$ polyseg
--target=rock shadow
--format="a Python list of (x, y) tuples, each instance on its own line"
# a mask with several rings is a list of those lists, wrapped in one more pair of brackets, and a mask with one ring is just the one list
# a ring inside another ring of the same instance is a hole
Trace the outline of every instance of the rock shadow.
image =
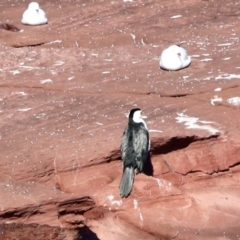
[(100, 240), (94, 232), (90, 230), (87, 226), (82, 227), (78, 228), (78, 235), (77, 240)]
[(142, 172), (148, 176), (153, 176), (154, 171), (153, 166), (151, 160), (151, 156), (149, 151), (148, 156), (146, 163), (144, 165), (143, 170)]
[(171, 152), (187, 148), (189, 145), (195, 142), (206, 141), (211, 139), (215, 139), (219, 137), (219, 135), (217, 134), (215, 135), (210, 135), (209, 137), (201, 138), (198, 137), (194, 135), (195, 136), (178, 137), (174, 137), (170, 138), (167, 142), (163, 143), (162, 141), (155, 141), (152, 143), (152, 147), (151, 150), (152, 154), (157, 155), (163, 154), (167, 154)]

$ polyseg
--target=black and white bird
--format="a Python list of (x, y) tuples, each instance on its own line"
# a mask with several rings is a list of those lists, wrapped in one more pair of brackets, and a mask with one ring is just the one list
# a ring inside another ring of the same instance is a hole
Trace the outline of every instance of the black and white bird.
[(129, 118), (128, 124), (125, 129), (122, 139), (121, 144), (121, 155), (123, 163), (123, 173), (120, 184), (119, 188), (121, 197), (127, 197), (131, 193), (133, 185), (135, 174), (135, 168), (137, 173), (142, 173), (144, 165), (147, 160), (149, 155), (150, 143), (149, 138), (149, 134), (146, 123), (143, 118), (147, 118), (146, 116), (142, 116), (142, 112), (140, 108), (135, 108), (130, 111), (128, 118)]

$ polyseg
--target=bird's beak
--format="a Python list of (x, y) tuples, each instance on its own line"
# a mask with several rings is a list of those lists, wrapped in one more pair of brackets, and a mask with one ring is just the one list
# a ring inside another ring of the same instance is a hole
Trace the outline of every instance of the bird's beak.
[(147, 117), (147, 116), (142, 115), (142, 111), (141, 113), (141, 117), (144, 119), (148, 118)]

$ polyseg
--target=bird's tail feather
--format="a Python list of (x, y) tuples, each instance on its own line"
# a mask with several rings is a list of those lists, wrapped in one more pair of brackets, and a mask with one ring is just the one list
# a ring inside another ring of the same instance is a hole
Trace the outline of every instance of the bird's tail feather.
[(132, 167), (126, 167), (124, 170), (121, 180), (119, 190), (120, 188), (120, 196), (122, 197), (126, 197), (131, 193), (133, 185), (134, 177), (134, 168)]

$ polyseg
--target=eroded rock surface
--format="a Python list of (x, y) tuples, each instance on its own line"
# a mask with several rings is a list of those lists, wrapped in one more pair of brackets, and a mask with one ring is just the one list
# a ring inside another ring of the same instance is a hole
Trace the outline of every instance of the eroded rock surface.
[[(35, 239), (46, 239), (46, 235), (54, 239), (240, 239), (240, 208), (238, 203), (240, 196), (240, 123), (239, 22), (239, 2), (227, 0), (213, 1), (171, 1), (167, 0), (127, 1), (49, 1), (43, 0), (40, 4), (48, 14), (49, 24), (41, 26), (25, 26), (19, 21), (27, 4), (23, 1), (13, 1), (1, 0), (0, 26), (14, 26), (21, 31), (15, 32), (4, 28), (0, 29), (0, 120), (0, 190), (0, 234), (6, 239), (20, 239), (33, 234)], [(127, 199), (120, 199), (118, 188), (122, 172), (119, 147), (123, 130), (127, 122), (125, 115), (134, 106), (140, 106), (148, 117), (147, 122), (152, 142), (151, 151), (152, 176), (141, 174), (136, 176), (132, 193)], [(170, 72), (159, 69), (158, 58), (162, 50), (170, 45), (182, 43), (192, 58), (191, 66), (180, 71)]]

